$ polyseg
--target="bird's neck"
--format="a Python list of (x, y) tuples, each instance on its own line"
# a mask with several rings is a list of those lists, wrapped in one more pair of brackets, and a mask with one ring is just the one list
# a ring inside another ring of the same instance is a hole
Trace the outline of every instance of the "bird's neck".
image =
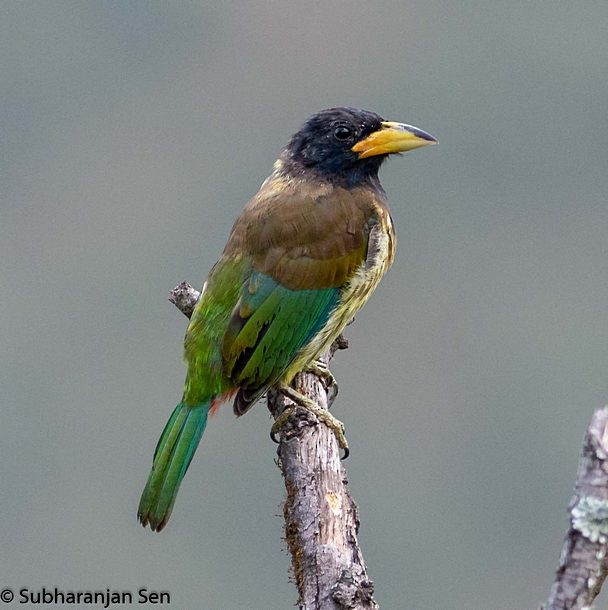
[(328, 171), (312, 166), (306, 166), (282, 155), (274, 164), (273, 177), (291, 182), (308, 181), (322, 182), (332, 186), (337, 186), (348, 189), (359, 187), (369, 187), (384, 193), (378, 177), (378, 171), (381, 161), (376, 159), (367, 163), (362, 163), (342, 171)]

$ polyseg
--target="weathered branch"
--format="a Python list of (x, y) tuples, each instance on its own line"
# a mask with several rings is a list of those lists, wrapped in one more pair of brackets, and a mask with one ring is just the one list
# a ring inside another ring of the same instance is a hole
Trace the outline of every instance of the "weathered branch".
[(183, 280), (180, 284), (170, 291), (169, 300), (185, 315), (189, 318), (191, 317), (201, 293), (189, 284)]
[[(285, 482), (287, 497), (284, 507), (285, 537), (292, 559), (293, 570), (301, 610), (341, 610), (346, 609), (371, 610), (379, 608), (373, 598), (373, 583), (368, 577), (357, 539), (359, 525), (358, 510), (348, 490), (346, 472), (340, 460), (339, 448), (332, 431), (307, 410), (297, 407), (281, 431), (281, 441), (278, 448), (279, 463)], [(327, 410), (336, 394), (330, 397), (321, 379), (312, 373), (299, 373), (294, 380), (294, 387)], [(185, 281), (170, 292), (170, 300), (186, 315), (190, 317), (200, 294)], [(281, 394), (271, 391), (268, 396), (268, 408), (275, 419), (290, 402)], [(328, 364), (335, 351), (347, 347), (346, 341), (340, 337), (322, 358)]]
[(549, 598), (544, 610), (588, 610), (600, 591), (608, 570), (608, 407), (596, 411), (586, 432), (575, 485), (574, 495), (569, 505), (570, 523), (561, 553), (559, 565)]

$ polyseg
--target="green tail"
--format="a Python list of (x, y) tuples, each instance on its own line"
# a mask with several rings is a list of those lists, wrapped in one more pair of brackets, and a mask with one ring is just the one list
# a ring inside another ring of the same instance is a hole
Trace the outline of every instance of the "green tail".
[(180, 403), (176, 407), (165, 427), (156, 447), (151, 471), (139, 504), (138, 517), (143, 526), (149, 525), (153, 531), (160, 531), (167, 523), (181, 482), (187, 470), (204, 431), (210, 406), (206, 403), (193, 407)]

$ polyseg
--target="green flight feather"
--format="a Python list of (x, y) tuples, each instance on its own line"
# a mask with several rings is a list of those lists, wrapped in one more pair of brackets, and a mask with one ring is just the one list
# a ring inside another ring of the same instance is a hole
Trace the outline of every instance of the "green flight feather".
[(176, 406), (160, 437), (154, 456), (153, 465), (139, 504), (138, 517), (143, 525), (150, 524), (151, 529), (155, 531), (162, 530), (169, 518), (181, 482), (188, 468), (205, 428), (210, 405), (208, 403), (192, 407), (182, 402)]
[(233, 314), (223, 342), (224, 368), (236, 385), (259, 393), (278, 379), (299, 352), (321, 329), (338, 303), (340, 292), (337, 288), (294, 290), (286, 288), (265, 274), (254, 272), (244, 290), (238, 305)]

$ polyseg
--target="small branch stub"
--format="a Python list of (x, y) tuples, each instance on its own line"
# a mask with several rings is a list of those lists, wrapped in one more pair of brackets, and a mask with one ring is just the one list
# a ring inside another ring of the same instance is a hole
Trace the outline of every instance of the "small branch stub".
[(608, 407), (596, 411), (586, 432), (575, 485), (574, 495), (569, 506), (570, 526), (566, 535), (560, 558), (560, 562), (545, 610), (583, 610), (590, 609), (592, 603), (599, 593), (608, 572)]
[[(296, 408), (281, 430), (281, 441), (278, 448), (279, 463), (285, 482), (287, 497), (284, 505), (285, 539), (292, 557), (292, 569), (298, 591), (300, 608), (306, 610), (376, 610), (378, 606), (373, 598), (373, 582), (369, 579), (357, 538), (359, 523), (358, 509), (348, 490), (346, 473), (340, 459), (340, 452), (334, 433), (311, 413), (301, 408)], [(293, 384), (296, 389), (326, 410), (331, 404), (338, 389), (325, 387), (321, 378), (312, 373), (301, 372), (297, 375)], [(169, 300), (189, 318), (201, 294), (186, 282), (182, 282), (170, 292)], [(270, 390), (268, 394), (268, 408), (275, 419), (292, 403), (280, 393)], [(328, 365), (336, 350), (348, 348), (348, 342), (341, 335), (320, 360)]]
[(183, 280), (180, 284), (170, 291), (169, 296), (169, 301), (173, 303), (181, 312), (189, 318), (191, 317), (195, 306), (199, 298), (201, 293), (194, 288), (188, 283)]

